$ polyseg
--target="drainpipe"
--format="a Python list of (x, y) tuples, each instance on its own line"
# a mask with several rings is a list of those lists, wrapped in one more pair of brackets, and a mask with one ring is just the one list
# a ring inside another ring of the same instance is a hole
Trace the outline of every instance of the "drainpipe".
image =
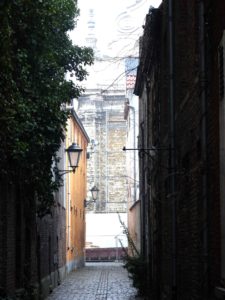
[(200, 60), (200, 74), (201, 96), (201, 113), (202, 117), (201, 126), (201, 137), (202, 159), (204, 167), (204, 171), (202, 177), (202, 183), (203, 189), (202, 187), (203, 213), (203, 220), (204, 224), (203, 229), (203, 246), (204, 268), (204, 289), (203, 291), (204, 295), (204, 299), (208, 299), (208, 285), (209, 287), (208, 280), (208, 207), (207, 184), (207, 149), (206, 116), (206, 87), (205, 83), (206, 79), (205, 51), (205, 22), (204, 18), (205, 12), (204, 1), (199, 1), (199, 18), (200, 22), (199, 31)]
[(134, 174), (133, 178), (134, 182), (134, 202), (138, 201), (137, 200), (136, 183), (136, 150), (135, 152), (136, 146), (136, 127), (135, 122), (136, 116), (135, 111), (135, 107), (134, 107), (130, 105), (127, 106), (132, 110), (133, 114), (133, 149), (134, 149), (133, 153), (134, 159), (133, 161), (134, 165), (133, 164), (134, 170)]
[(107, 109), (106, 111), (106, 140), (106, 153), (105, 151), (106, 155), (106, 205), (105, 203), (106, 207), (107, 208), (105, 208), (108, 213), (109, 205), (108, 206), (109, 201), (109, 191), (108, 182), (109, 178), (108, 177), (109, 173), (108, 166), (108, 150), (109, 152), (108, 144), (109, 136), (108, 138), (108, 133), (109, 127), (108, 129), (109, 117)]
[(172, 212), (172, 296), (172, 300), (177, 300), (177, 246), (176, 248), (177, 240), (176, 223), (177, 219), (176, 204), (176, 198), (175, 191), (176, 193), (175, 170), (176, 161), (175, 152), (175, 114), (174, 107), (175, 103), (174, 80), (174, 37), (174, 27), (173, 4), (173, 0), (168, 0), (168, 14), (169, 22), (168, 26), (169, 32), (169, 103), (170, 125), (169, 123), (170, 131), (170, 143), (171, 149), (170, 153), (171, 159), (171, 167), (170, 171), (171, 181), (170, 190), (171, 196)]
[(70, 190), (71, 186), (70, 181), (70, 174), (67, 175), (68, 181), (68, 191), (67, 195), (68, 199), (67, 205), (68, 205), (67, 209), (68, 217), (68, 222), (67, 227), (68, 231), (67, 235), (68, 233), (68, 245), (67, 250), (69, 250), (71, 246), (71, 234), (70, 236), (71, 232), (71, 213), (70, 209), (71, 205), (71, 195)]
[[(140, 215), (141, 235), (141, 253), (145, 258), (146, 252), (146, 242), (145, 238), (146, 234), (146, 230), (145, 225), (146, 227), (146, 221), (145, 198), (145, 189), (144, 180), (145, 176), (143, 159), (141, 159), (140, 161), (139, 159), (140, 169), (139, 167), (140, 181), (140, 201), (141, 199), (140, 206)], [(140, 124), (140, 132), (141, 136), (140, 138), (141, 142), (139, 146), (141, 148), (145, 148), (143, 147), (144, 137), (144, 122), (143, 120)]]

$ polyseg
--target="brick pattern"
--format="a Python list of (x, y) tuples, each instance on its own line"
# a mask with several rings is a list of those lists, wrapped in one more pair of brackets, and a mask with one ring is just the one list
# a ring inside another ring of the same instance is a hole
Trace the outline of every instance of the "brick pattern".
[[(224, 15), (225, 3), (221, 1), (202, 1), (205, 9), (204, 16), (205, 42), (204, 46), (206, 67), (206, 73), (202, 74), (202, 62), (200, 22), (201, 7), (198, 1), (173, 1), (174, 41), (174, 94), (175, 148), (176, 170), (171, 170), (170, 166), (172, 153), (168, 151), (160, 151), (151, 159), (146, 155), (140, 159), (140, 192), (142, 219), (142, 251), (148, 260), (149, 268), (149, 281), (153, 287), (151, 299), (170, 299), (175, 293), (178, 299), (215, 299), (214, 289), (220, 280), (220, 236), (219, 161), (219, 128), (218, 101), (219, 103), (217, 52), (220, 39), (225, 26)], [(140, 104), (140, 145), (147, 148), (153, 146), (170, 149), (170, 110), (169, 101), (170, 81), (169, 66), (168, 1), (163, 1), (159, 9), (150, 11), (146, 21), (141, 50), (140, 68), (136, 85), (136, 93), (141, 97)], [(171, 177), (175, 178), (176, 185), (175, 194), (171, 194)], [(176, 290), (172, 290), (174, 278)], [(175, 232), (172, 226), (175, 217)], [(173, 253), (173, 242), (175, 242), (175, 253)], [(203, 105), (206, 99), (206, 112)], [(203, 144), (206, 137), (206, 145)]]
[(49, 275), (51, 278), (51, 273), (55, 271), (65, 265), (66, 261), (65, 257), (66, 253), (66, 236), (65, 229), (66, 231), (65, 221), (66, 217), (65, 216), (65, 209), (60, 206), (61, 205), (57, 205), (53, 210), (52, 216), (49, 215), (44, 217), (42, 220), (38, 220), (38, 236), (40, 240), (39, 248), (37, 250), (39, 253), (40, 278), (44, 278)]
[(34, 208), (32, 207), (30, 203), (24, 203), (22, 196), (22, 191), (20, 185), (19, 175), (18, 178), (18, 184), (14, 185), (9, 182), (9, 180), (1, 181), (0, 185), (1, 195), (0, 214), (1, 218), (0, 227), (0, 252), (1, 256), (0, 263), (0, 295), (4, 297), (6, 295), (15, 295), (18, 288), (22, 289), (31, 285), (33, 285), (37, 282), (36, 261), (36, 232)]
[(90, 261), (111, 261), (122, 260), (125, 255), (126, 254), (124, 249), (120, 247), (116, 248), (87, 248), (85, 251), (85, 257), (87, 262)]
[(19, 299), (24, 297), (25, 290), (33, 289), (36, 294), (43, 298), (61, 281), (66, 274), (66, 269), (67, 265), (66, 256), (69, 252), (71, 258), (76, 260), (77, 265), (79, 259), (80, 267), (84, 262), (85, 227), (84, 200), (86, 196), (86, 150), (88, 139), (76, 121), (75, 123), (80, 131), (73, 140), (77, 141), (81, 146), (83, 150), (79, 171), (75, 174), (78, 178), (79, 185), (70, 185), (73, 189), (73, 197), (72, 206), (70, 211), (73, 217), (73, 222), (69, 225), (73, 226), (72, 234), (73, 240), (73, 249), (67, 249), (66, 232), (67, 227), (66, 220), (66, 204), (63, 198), (63, 194), (62, 190), (55, 194), (55, 204), (51, 209), (51, 213), (41, 218), (37, 218), (32, 187), (27, 187), (21, 186), (20, 174), (18, 174), (16, 185), (11, 184), (9, 179), (0, 182), (1, 201), (0, 204), (0, 298), (7, 295), (12, 296), (17, 295)]
[[(115, 96), (98, 96), (94, 99), (88, 95), (88, 90), (86, 95), (79, 98), (79, 103), (78, 114), (92, 142), (89, 149), (90, 157), (88, 160), (87, 172), (87, 189), (90, 190), (95, 183), (99, 189), (99, 196), (95, 205), (89, 204), (86, 211), (94, 209), (97, 212), (126, 212), (127, 208), (126, 202), (127, 196), (125, 169), (125, 154), (122, 149), (126, 142), (126, 123), (123, 116), (125, 97), (121, 92), (117, 95), (115, 90)], [(89, 193), (87, 200), (92, 200)], [(114, 93), (112, 90), (110, 93)]]

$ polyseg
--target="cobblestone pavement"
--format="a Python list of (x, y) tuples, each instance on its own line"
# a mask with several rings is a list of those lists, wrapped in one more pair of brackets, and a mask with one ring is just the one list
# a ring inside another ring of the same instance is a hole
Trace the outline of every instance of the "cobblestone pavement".
[(132, 287), (132, 283), (128, 276), (127, 271), (123, 268), (121, 263), (86, 263), (85, 268), (79, 269), (73, 272), (63, 281), (61, 285), (54, 289), (52, 294), (46, 300), (72, 300), (76, 299), (83, 300), (130, 300), (136, 299), (136, 289)]

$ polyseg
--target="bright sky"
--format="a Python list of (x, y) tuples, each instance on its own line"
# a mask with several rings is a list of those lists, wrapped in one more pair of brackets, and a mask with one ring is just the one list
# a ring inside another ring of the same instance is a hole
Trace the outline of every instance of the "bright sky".
[(114, 57), (118, 55), (121, 56), (132, 54), (134, 44), (137, 43), (138, 38), (143, 32), (142, 26), (145, 22), (145, 17), (149, 10), (150, 6), (158, 7), (162, 0), (88, 0), (78, 0), (78, 6), (80, 9), (80, 16), (75, 30), (72, 36), (75, 44), (85, 45), (85, 39), (87, 35), (87, 23), (89, 16), (90, 9), (93, 9), (94, 13), (95, 27), (95, 32), (97, 40), (97, 47), (103, 54), (107, 54)]
[(137, 57), (139, 52), (139, 38), (143, 32), (142, 26), (145, 24), (145, 18), (151, 6), (156, 7), (160, 6), (161, 0), (82, 0), (78, 0), (78, 6), (80, 9), (80, 15), (77, 22), (77, 27), (70, 35), (74, 43), (83, 46), (89, 46), (86, 41), (86, 39), (90, 30), (88, 32), (88, 19), (90, 22), (90, 10), (93, 9), (93, 19), (95, 23), (95, 27), (92, 33), (97, 38), (97, 50), (95, 54), (96, 57), (102, 60), (96, 59), (94, 66), (88, 68), (89, 76), (87, 81), (83, 82), (83, 86), (87, 88), (99, 88), (103, 89), (113, 86), (114, 89), (124, 86), (125, 82), (124, 70), (124, 62), (123, 58), (130, 56)]
[[(87, 213), (86, 216), (86, 221), (87, 225), (86, 230), (86, 242), (92, 242), (94, 246), (103, 247), (119, 247), (121, 246), (117, 238), (118, 237), (122, 242), (124, 247), (127, 247), (127, 239), (124, 233), (123, 234), (123, 229), (119, 221), (118, 215), (115, 213), (99, 214), (91, 213)], [(127, 227), (127, 217), (125, 213), (121, 213), (120, 216), (121, 219), (124, 223)]]
[[(87, 88), (98, 88), (102, 90), (125, 88), (125, 70), (124, 59), (119, 58), (138, 55), (138, 41), (143, 32), (142, 26), (145, 22), (145, 18), (151, 6), (158, 7), (162, 0), (78, 0), (78, 6), (80, 9), (80, 16), (77, 23), (77, 27), (70, 35), (74, 43), (83, 46), (88, 46), (86, 40), (88, 33), (88, 20), (90, 20), (90, 9), (93, 9), (95, 25), (95, 35), (97, 39), (97, 51), (96, 56), (103, 59), (103, 61), (96, 60), (95, 64), (88, 69), (89, 73), (88, 80), (82, 84)], [(118, 221), (110, 218), (118, 218), (115, 213), (112, 217), (102, 214), (87, 214), (87, 241), (99, 246), (105, 247), (114, 246), (116, 242), (115, 237), (120, 234), (122, 230)], [(118, 223), (118, 227), (114, 225)]]

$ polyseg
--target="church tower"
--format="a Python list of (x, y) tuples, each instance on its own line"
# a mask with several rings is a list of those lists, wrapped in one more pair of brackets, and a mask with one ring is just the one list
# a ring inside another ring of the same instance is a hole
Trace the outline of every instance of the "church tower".
[(96, 33), (96, 29), (95, 18), (94, 11), (95, 10), (91, 9), (89, 11), (88, 23), (87, 21), (88, 33), (86, 39), (86, 44), (87, 46), (92, 48), (96, 54), (96, 46), (97, 42)]

